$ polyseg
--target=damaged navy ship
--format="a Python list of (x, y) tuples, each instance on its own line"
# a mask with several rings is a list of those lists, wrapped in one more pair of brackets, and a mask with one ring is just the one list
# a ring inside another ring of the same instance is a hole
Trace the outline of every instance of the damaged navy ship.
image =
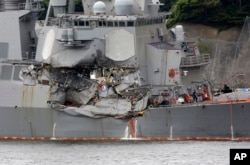
[[(248, 140), (250, 136), (249, 116), (250, 112), (249, 96), (242, 100), (236, 100), (234, 93), (227, 94), (214, 97), (209, 82), (192, 81), (193, 87), (186, 90), (183, 77), (188, 76), (195, 80), (199, 79), (201, 74), (198, 68), (206, 66), (210, 61), (210, 54), (201, 54), (195, 43), (185, 41), (183, 27), (179, 25), (167, 31), (165, 23), (170, 13), (159, 13), (160, 0), (106, 0), (100, 1), (94, 0), (82, 0), (84, 12), (75, 12), (74, 6), (74, 0), (50, 0), (45, 21), (37, 21), (43, 10), (42, 0), (2, 0), (0, 16), (1, 23), (0, 52), (0, 87), (2, 95), (0, 99), (0, 137), (4, 139), (47, 139), (70, 140), (107, 140), (130, 139), (161, 140), (238, 140)], [(194, 103), (195, 92), (199, 92), (198, 103)]]

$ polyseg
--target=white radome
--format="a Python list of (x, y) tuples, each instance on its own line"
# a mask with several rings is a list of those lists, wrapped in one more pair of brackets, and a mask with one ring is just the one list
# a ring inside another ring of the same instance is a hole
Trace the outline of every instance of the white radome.
[(96, 1), (98, 2), (94, 3), (93, 8), (93, 12), (95, 15), (102, 14), (106, 13), (106, 4), (105, 3), (101, 1)]
[(116, 0), (114, 5), (115, 7), (115, 11), (116, 15), (131, 15), (133, 6), (133, 1), (131, 0)]

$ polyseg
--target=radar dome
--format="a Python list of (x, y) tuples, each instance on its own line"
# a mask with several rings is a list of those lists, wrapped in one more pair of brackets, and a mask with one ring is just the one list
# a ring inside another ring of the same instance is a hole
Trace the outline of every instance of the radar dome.
[(101, 1), (98, 1), (94, 3), (93, 8), (93, 12), (95, 15), (102, 14), (106, 13), (106, 7), (105, 3)]
[(182, 25), (178, 25), (175, 27), (176, 39), (178, 41), (184, 41), (184, 33), (183, 26)]
[(132, 12), (133, 5), (133, 1), (131, 0), (116, 0), (114, 5), (115, 7), (115, 11), (116, 15), (130, 15)]

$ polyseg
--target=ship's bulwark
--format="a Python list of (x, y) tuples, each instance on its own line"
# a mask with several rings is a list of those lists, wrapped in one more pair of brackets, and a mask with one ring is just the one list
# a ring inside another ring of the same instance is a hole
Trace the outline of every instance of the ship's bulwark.
[(199, 105), (201, 106), (192, 105), (180, 107), (165, 107), (147, 110), (142, 117), (135, 118), (132, 125), (128, 120), (116, 119), (112, 117), (97, 119), (81, 116), (71, 116), (62, 112), (49, 109), (35, 109), (9, 108), (1, 107), (0, 126), (1, 124), (0, 137), (4, 139), (48, 139), (55, 138), (59, 140), (111, 140), (128, 139), (161, 140), (235, 140), (250, 140), (250, 125), (243, 124), (250, 120), (250, 105), (246, 103), (238, 103), (234, 104)]

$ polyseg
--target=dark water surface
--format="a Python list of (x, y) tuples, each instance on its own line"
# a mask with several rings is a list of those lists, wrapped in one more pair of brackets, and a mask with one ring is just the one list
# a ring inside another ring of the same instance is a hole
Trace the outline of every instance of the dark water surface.
[(84, 141), (85, 142), (63, 141), (0, 141), (0, 164), (7, 165), (66, 165), (70, 164), (79, 165), (85, 164), (96, 165), (131, 165), (129, 164), (138, 165), (197, 165), (229, 165), (229, 148), (250, 148), (250, 142), (239, 142), (229, 141), (225, 142), (221, 141), (217, 142), (213, 141), (212, 142), (198, 141), (120, 141), (108, 142), (94, 141), (90, 142)]

